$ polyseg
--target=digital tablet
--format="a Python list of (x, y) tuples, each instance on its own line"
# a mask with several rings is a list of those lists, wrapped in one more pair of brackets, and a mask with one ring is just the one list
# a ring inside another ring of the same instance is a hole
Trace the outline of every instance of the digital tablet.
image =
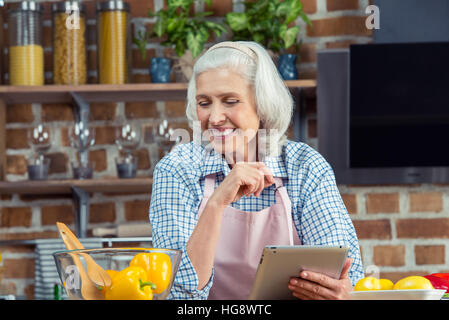
[(298, 277), (301, 271), (306, 270), (322, 273), (332, 278), (339, 279), (343, 267), (348, 253), (349, 249), (344, 247), (318, 246), (309, 246), (302, 245), (298, 246), (266, 246), (263, 251), (249, 298), (249, 300), (286, 300), (297, 299), (287, 287), (291, 277)]

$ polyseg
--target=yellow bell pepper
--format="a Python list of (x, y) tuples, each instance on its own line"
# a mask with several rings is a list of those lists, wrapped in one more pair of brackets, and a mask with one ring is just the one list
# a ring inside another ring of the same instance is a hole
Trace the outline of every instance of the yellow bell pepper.
[(142, 267), (146, 272), (148, 277), (148, 281), (150, 281), (156, 285), (156, 290), (155, 288), (154, 293), (159, 294), (163, 292), (169, 285), (171, 278), (171, 261), (170, 256), (164, 253), (155, 252), (151, 253), (140, 253), (135, 256), (131, 261), (129, 265), (134, 266)]
[(119, 271), (112, 279), (112, 283), (110, 287), (105, 288), (105, 300), (153, 300), (153, 290), (156, 286), (151, 282), (147, 282), (147, 274), (143, 268), (136, 266), (132, 266)]

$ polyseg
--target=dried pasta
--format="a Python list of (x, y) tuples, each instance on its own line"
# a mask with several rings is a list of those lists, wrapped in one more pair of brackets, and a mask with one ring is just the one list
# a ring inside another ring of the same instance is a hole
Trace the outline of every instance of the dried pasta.
[(127, 45), (128, 18), (128, 13), (125, 11), (106, 11), (99, 14), (98, 29), (98, 45), (99, 77), (99, 82), (105, 84), (121, 84), (129, 82), (128, 67)]
[(43, 48), (41, 45), (31, 44), (32, 45), (14, 46), (9, 47), (9, 76), (11, 85), (44, 85), (44, 59)]
[(69, 15), (65, 13), (57, 13), (54, 18), (53, 35), (53, 74), (54, 84), (74, 84), (72, 85), (85, 84), (87, 81), (86, 50), (85, 31), (86, 33), (85, 19), (81, 15), (79, 18), (79, 28), (68, 29), (66, 25), (66, 22)]

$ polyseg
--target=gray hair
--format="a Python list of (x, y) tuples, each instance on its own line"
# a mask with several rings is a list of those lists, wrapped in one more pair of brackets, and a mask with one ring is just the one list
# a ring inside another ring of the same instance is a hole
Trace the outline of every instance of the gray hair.
[(289, 90), (283, 81), (272, 59), (264, 47), (255, 42), (243, 41), (236, 41), (235, 44), (248, 47), (256, 54), (257, 58), (255, 61), (250, 55), (234, 48), (226, 47), (220, 47), (209, 50), (199, 57), (193, 68), (193, 73), (188, 85), (186, 114), (192, 129), (194, 121), (198, 121), (196, 106), (196, 77), (203, 72), (212, 69), (229, 67), (244, 77), (250, 84), (254, 91), (257, 113), (260, 120), (261, 128), (266, 130), (266, 136), (270, 138), (266, 142), (268, 156), (279, 155), (282, 147), (285, 143), (287, 139), (285, 134), (290, 124), (293, 111), (293, 100)]

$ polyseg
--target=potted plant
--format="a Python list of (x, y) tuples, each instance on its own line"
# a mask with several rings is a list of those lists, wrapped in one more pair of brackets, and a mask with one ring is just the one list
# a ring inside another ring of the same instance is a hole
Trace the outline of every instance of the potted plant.
[[(205, 43), (210, 39), (212, 32), (216, 37), (220, 37), (226, 30), (225, 26), (219, 23), (206, 20), (205, 17), (212, 15), (212, 11), (194, 13), (194, 4), (195, 0), (166, 0), (167, 9), (162, 9), (155, 13), (149, 10), (147, 15), (158, 18), (151, 31), (140, 31), (134, 41), (145, 59), (145, 50), (147, 42), (152, 38), (163, 38), (161, 45), (174, 48), (176, 53), (173, 57), (175, 61), (173, 68), (176, 71), (181, 71), (184, 76), (186, 81), (190, 78), (195, 60), (203, 52)], [(200, 0), (210, 6), (213, 0)]]
[[(241, 40), (252, 40), (262, 45), (271, 52), (274, 59), (278, 57), (278, 68), (284, 80), (297, 79), (296, 62), (297, 54), (300, 44), (297, 40), (297, 36), (299, 32), (299, 26), (294, 25), (295, 20), (299, 17), (309, 25), (311, 25), (310, 20), (304, 12), (300, 0), (260, 0), (253, 2), (248, 1), (244, 2), (245, 10), (243, 13), (227, 13), (225, 23), (229, 26), (233, 33), (232, 40), (236, 41)], [(290, 54), (286, 51), (294, 46), (296, 54)]]

